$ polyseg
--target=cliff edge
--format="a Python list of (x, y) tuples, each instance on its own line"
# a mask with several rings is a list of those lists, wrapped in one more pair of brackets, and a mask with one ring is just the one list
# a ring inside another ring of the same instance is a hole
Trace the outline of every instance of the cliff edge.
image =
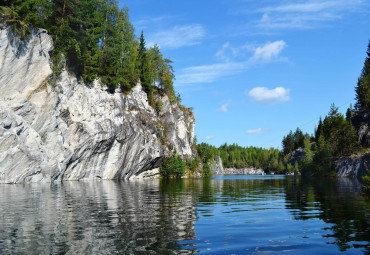
[(195, 121), (192, 113), (188, 109), (170, 101), (166, 95), (156, 97), (163, 102), (162, 109), (155, 111), (148, 103), (147, 96), (139, 83), (127, 96), (123, 94), (117, 89), (113, 94), (98, 80), (88, 84), (64, 69), (56, 81), (51, 82), (52, 72), (49, 52), (53, 49), (53, 41), (45, 30), (33, 29), (31, 37), (23, 42), (8, 29), (3, 26), (0, 31), (0, 183), (47, 182), (66, 180), (121, 179), (128, 179), (138, 176), (148, 170), (156, 169), (164, 157), (172, 155), (175, 151), (183, 157), (193, 157), (192, 151)]

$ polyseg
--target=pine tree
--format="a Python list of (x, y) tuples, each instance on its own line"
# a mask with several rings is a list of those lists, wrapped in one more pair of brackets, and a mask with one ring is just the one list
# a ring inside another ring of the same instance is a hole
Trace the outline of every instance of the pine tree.
[(362, 71), (362, 72), (358, 80), (357, 86), (355, 87), (356, 97), (355, 109), (357, 112), (360, 111), (370, 108), (370, 39), (369, 42), (367, 50), (367, 54)]

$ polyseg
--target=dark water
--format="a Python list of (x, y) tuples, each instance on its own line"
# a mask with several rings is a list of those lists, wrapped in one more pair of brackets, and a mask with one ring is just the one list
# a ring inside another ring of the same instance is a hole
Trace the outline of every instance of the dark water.
[(66, 182), (62, 184), (0, 185), (0, 254), (208, 254), (370, 254), (370, 199), (361, 195), (357, 184), (353, 181), (346, 179), (337, 180), (325, 179), (303, 180), (299, 178), (280, 176), (234, 176), (209, 179), (193, 179), (168, 182), (151, 181), (143, 182), (118, 182), (112, 181), (90, 182)]

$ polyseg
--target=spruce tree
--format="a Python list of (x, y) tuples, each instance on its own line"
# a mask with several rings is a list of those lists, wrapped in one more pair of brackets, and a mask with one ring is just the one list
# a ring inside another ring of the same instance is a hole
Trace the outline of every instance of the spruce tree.
[(370, 108), (370, 39), (369, 42), (367, 50), (367, 54), (362, 71), (361, 75), (358, 79), (357, 86), (355, 87), (356, 97), (355, 109), (357, 112), (360, 111)]
[(151, 77), (149, 67), (149, 62), (148, 55), (145, 43), (144, 33), (142, 31), (139, 42), (138, 57), (138, 67), (140, 74), (140, 79), (143, 89), (147, 94), (148, 98), (148, 102), (150, 105), (154, 105), (153, 90), (151, 83)]

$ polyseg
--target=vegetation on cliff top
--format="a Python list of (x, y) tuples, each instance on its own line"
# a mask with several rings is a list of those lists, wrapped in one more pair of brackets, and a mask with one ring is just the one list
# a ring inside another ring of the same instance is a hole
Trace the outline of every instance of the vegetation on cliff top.
[(162, 56), (159, 47), (155, 45), (148, 49), (146, 46), (143, 31), (139, 40), (136, 39), (133, 26), (129, 20), (128, 8), (119, 9), (117, 0), (4, 0), (0, 7), (0, 22), (6, 22), (22, 39), (26, 39), (31, 33), (31, 27), (45, 28), (54, 40), (54, 48), (51, 54), (54, 74), (58, 76), (64, 67), (81, 76), (85, 82), (90, 82), (99, 77), (112, 91), (119, 86), (124, 93), (130, 91), (140, 79), (143, 89), (147, 94), (150, 105), (156, 106), (153, 93), (157, 92), (166, 93), (173, 103), (177, 98), (173, 86), (174, 72), (171, 65), (172, 61)]

